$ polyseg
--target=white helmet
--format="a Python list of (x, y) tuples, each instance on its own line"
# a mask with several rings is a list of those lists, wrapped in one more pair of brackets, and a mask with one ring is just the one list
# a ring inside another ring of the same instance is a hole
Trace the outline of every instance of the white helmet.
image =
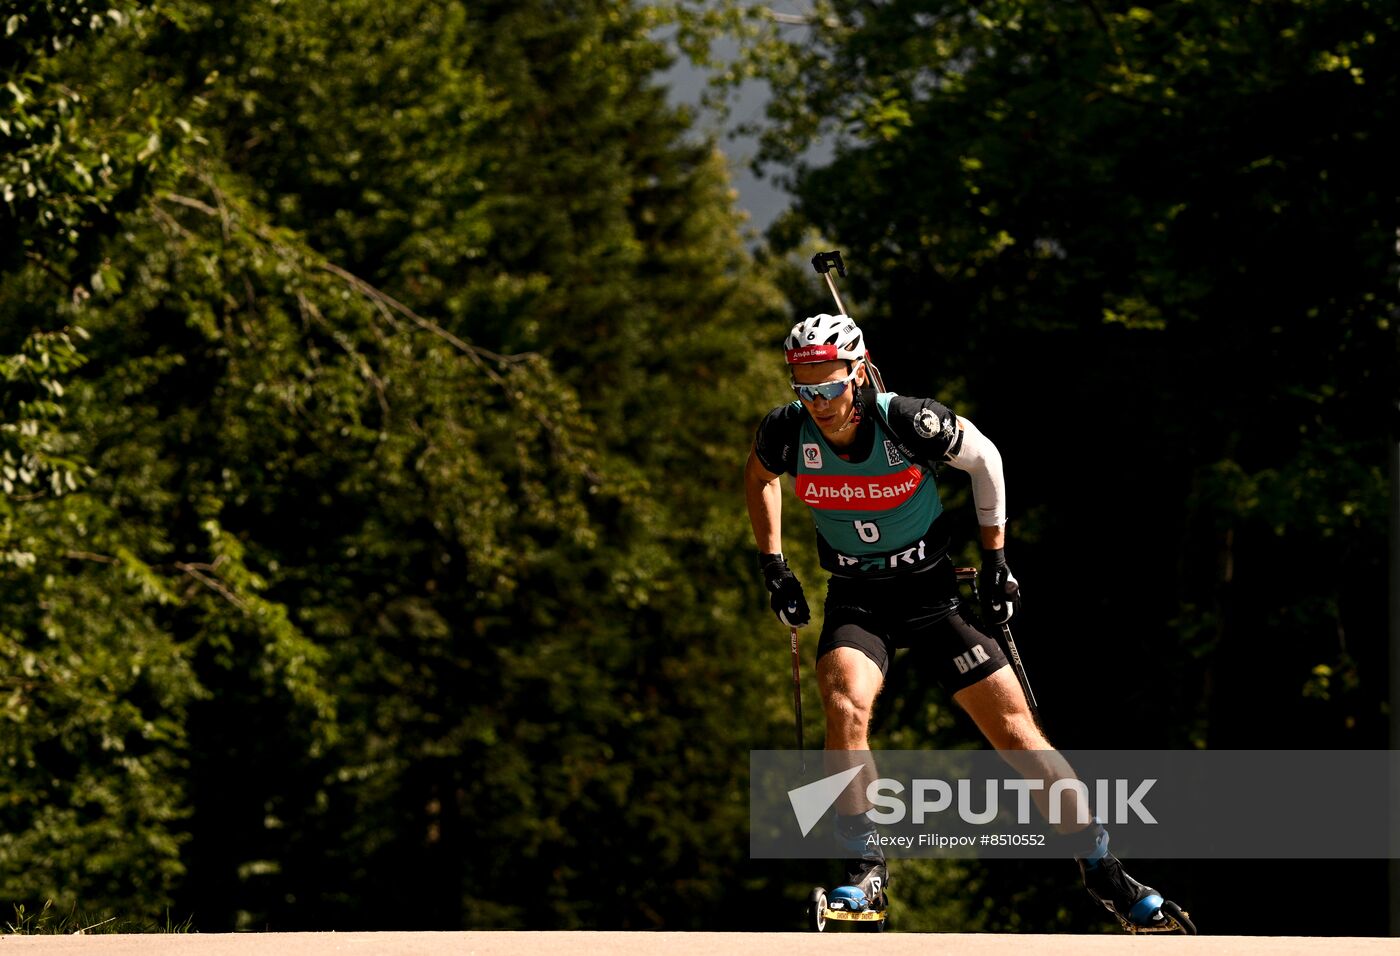
[(862, 332), (853, 320), (844, 314), (834, 315), (822, 313), (803, 320), (794, 326), (784, 343), (786, 363), (790, 365), (815, 363), (839, 360), (861, 361), (867, 358)]

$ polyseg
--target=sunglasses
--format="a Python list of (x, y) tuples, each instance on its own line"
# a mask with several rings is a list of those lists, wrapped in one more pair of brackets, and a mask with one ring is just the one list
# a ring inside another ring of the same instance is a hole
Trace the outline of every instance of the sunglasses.
[(855, 377), (858, 366), (845, 377), (837, 380), (811, 385), (801, 384), (790, 382), (792, 388), (802, 400), (814, 403), (818, 397), (829, 400), (834, 400), (844, 394), (849, 384)]

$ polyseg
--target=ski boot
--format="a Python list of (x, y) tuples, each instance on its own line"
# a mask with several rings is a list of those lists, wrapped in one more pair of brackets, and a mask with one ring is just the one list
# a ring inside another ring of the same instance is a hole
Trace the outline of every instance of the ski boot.
[(881, 933), (888, 928), (889, 905), (887, 891), (889, 879), (887, 866), (883, 860), (861, 860), (848, 862), (848, 883), (828, 891), (821, 887), (813, 888), (807, 906), (807, 928), (819, 932), (824, 931), (828, 920), (848, 921), (854, 923), (856, 929)]
[(858, 825), (860, 832), (851, 833), (845, 826), (846, 821), (838, 817), (837, 832), (838, 841), (849, 850), (862, 853), (862, 857), (846, 861), (847, 883), (828, 891), (821, 887), (812, 889), (807, 906), (807, 927), (818, 932), (824, 931), (828, 920), (852, 921), (859, 930), (883, 932), (888, 926), (888, 869), (881, 849), (866, 842), (875, 832), (863, 815)]
[(1094, 850), (1086, 857), (1077, 858), (1084, 884), (1089, 894), (1112, 914), (1128, 933), (1175, 933), (1196, 936), (1196, 928), (1185, 911), (1152, 888), (1141, 884), (1126, 873), (1121, 862), (1108, 850), (1109, 834), (1095, 821), (1097, 832)]

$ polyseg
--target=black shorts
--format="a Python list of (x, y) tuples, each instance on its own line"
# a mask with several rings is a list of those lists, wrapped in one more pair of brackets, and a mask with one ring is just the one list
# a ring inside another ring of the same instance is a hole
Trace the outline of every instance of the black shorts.
[(833, 576), (828, 584), (823, 627), (817, 649), (817, 658), (840, 646), (859, 649), (886, 674), (896, 648), (917, 648), (923, 658), (932, 661), (937, 679), (952, 693), (971, 685), (1008, 663), (998, 641), (967, 622), (962, 616), (953, 564), (946, 559), (922, 572), (880, 580), (864, 580)]

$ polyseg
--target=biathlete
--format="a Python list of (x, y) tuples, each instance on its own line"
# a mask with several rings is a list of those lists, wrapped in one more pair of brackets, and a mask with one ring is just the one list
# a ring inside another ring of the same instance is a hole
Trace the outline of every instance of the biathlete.
[[(797, 496), (814, 511), (820, 563), (830, 575), (817, 657), (817, 678), (825, 717), (828, 763), (851, 751), (867, 751), (869, 721), (895, 649), (918, 645), (937, 662), (937, 677), (997, 750), (1047, 783), (1035, 796), (1043, 815), (1051, 781), (1075, 776), (1041, 731), (999, 643), (962, 618), (944, 511), (934, 478), (934, 465), (942, 462), (969, 474), (980, 529), (982, 561), (978, 590), (987, 627), (1009, 622), (1019, 602), (1019, 586), (1005, 559), (1006, 500), (1001, 456), (994, 444), (971, 423), (938, 402), (875, 390), (861, 329), (846, 315), (821, 314), (796, 324), (783, 345), (797, 401), (772, 410), (761, 422), (745, 470), (746, 499), (772, 608), (784, 624), (801, 628), (811, 619), (802, 586), (782, 555), (780, 475), (792, 475)], [(1179, 909), (1172, 904), (1164, 917), (1162, 895), (1128, 876), (1108, 847), (1108, 835), (1097, 821), (1086, 827), (1070, 812), (1061, 826), (1088, 891), (1128, 929), (1161, 929)], [(849, 882), (873, 901), (880, 899), (890, 877), (869, 816), (865, 786), (875, 773), (867, 760), (866, 769), (837, 800), (836, 837), (850, 857), (846, 864)]]

